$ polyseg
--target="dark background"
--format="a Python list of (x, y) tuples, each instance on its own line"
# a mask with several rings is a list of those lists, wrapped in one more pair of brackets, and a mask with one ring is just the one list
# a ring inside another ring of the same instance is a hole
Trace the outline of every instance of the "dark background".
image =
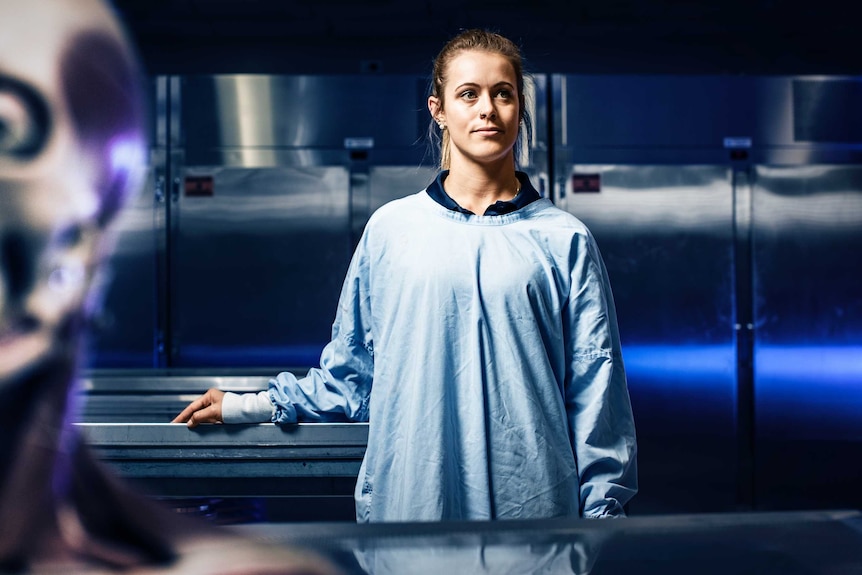
[(446, 40), (463, 28), (480, 27), (496, 30), (521, 44), (531, 71), (553, 73), (796, 74), (856, 74), (862, 72), (859, 41), (860, 3), (843, 0), (736, 0), (691, 2), (680, 0), (613, 0), (564, 2), (557, 0), (491, 0), (406, 2), (402, 0), (376, 0), (361, 2), (342, 0), (114, 0), (115, 5), (128, 24), (150, 74), (231, 73), (348, 74), (360, 72), (427, 73), (434, 56)]

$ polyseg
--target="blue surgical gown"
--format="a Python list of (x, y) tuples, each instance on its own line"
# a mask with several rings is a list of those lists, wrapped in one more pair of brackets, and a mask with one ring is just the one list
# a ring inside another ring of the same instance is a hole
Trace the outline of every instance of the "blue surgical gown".
[(567, 516), (599, 517), (624, 515), (623, 506), (637, 491), (635, 432), (610, 287), (601, 257), (591, 234), (580, 221), (543, 198), (504, 216), (475, 216), (445, 209), (423, 192), (388, 203), (372, 215), (355, 252), (344, 283), (329, 344), (323, 350), (320, 366), (301, 379), (284, 372), (269, 383), (275, 423), (346, 420), (369, 422), (368, 444), (355, 491), (358, 521), (408, 521), (473, 520)]

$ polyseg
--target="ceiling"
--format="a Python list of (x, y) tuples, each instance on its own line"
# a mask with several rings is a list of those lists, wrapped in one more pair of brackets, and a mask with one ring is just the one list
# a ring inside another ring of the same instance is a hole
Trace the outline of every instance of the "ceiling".
[(139, 46), (150, 73), (349, 73), (364, 72), (427, 73), (432, 59), (443, 43), (460, 29), (472, 27), (492, 28), (520, 43), (532, 71), (589, 73), (862, 74), (858, 27), (861, 3), (835, 0), (735, 0), (690, 2), (681, 0), (513, 0), (425, 1), (373, 0), (362, 2), (343, 0), (113, 0)]

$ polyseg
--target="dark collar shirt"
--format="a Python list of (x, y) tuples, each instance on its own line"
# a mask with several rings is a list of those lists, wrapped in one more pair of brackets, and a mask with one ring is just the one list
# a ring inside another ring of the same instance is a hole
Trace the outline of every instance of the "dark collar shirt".
[[(487, 216), (504, 215), (515, 211), (541, 198), (538, 192), (532, 185), (526, 173), (522, 172), (516, 172), (516, 176), (521, 184), (520, 192), (510, 201), (498, 201), (488, 207), (483, 215)], [(447, 209), (470, 215), (476, 215), (471, 211), (466, 209), (457, 204), (445, 191), (443, 183), (449, 173), (448, 169), (440, 172), (436, 179), (429, 185), (426, 191), (432, 199)]]

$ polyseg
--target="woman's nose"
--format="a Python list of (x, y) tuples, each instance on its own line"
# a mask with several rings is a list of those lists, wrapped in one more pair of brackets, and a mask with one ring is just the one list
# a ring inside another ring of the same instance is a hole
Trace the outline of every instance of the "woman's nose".
[(481, 99), (480, 103), (479, 114), (481, 119), (496, 119), (496, 111), (493, 100), (490, 96), (486, 96)]

